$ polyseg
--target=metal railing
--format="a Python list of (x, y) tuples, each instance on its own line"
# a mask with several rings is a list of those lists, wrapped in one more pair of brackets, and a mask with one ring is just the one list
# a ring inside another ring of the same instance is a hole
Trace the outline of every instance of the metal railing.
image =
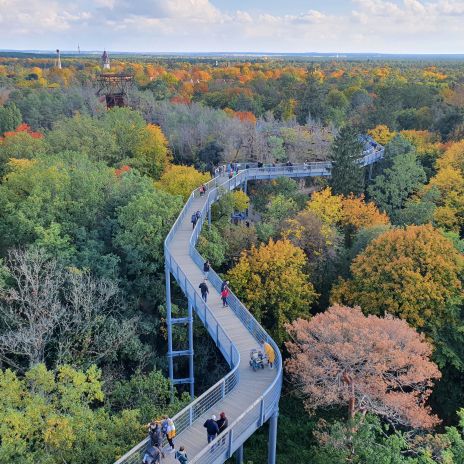
[[(232, 369), (226, 376), (173, 417), (177, 433), (181, 433), (194, 423), (201, 416), (220, 401), (238, 385), (240, 380), (238, 368), (240, 361), (239, 351), (217, 320), (207, 303), (202, 300), (194, 287), (173, 257), (169, 249), (169, 245), (183, 221), (193, 202), (199, 195), (199, 188), (192, 192), (166, 238), (164, 247), (165, 257), (172, 273), (182, 290), (193, 304), (194, 309)], [(281, 354), (277, 345), (237, 297), (231, 292), (228, 298), (229, 307), (257, 342), (266, 341), (271, 344), (276, 354), (275, 368), (276, 375), (265, 392), (236, 419), (229, 426), (226, 431), (205, 447), (190, 462), (194, 463), (211, 464), (225, 461), (259, 427), (273, 414), (279, 401), (283, 375)], [(223, 193), (233, 190), (247, 180), (273, 178), (284, 176), (288, 177), (305, 176), (330, 176), (332, 162), (318, 162), (289, 166), (250, 167), (237, 173), (232, 178), (217, 177), (205, 184), (207, 188), (207, 199), (200, 211), (201, 215), (192, 233), (189, 244), (189, 254), (197, 266), (202, 269), (204, 260), (195, 247), (208, 213), (213, 203), (218, 200)], [(148, 437), (133, 448), (114, 464), (140, 464), (148, 441)], [(212, 268), (208, 276), (209, 282), (218, 292), (221, 288), (222, 280)], [(384, 155), (378, 150), (374, 153), (364, 153), (363, 165), (371, 164)]]

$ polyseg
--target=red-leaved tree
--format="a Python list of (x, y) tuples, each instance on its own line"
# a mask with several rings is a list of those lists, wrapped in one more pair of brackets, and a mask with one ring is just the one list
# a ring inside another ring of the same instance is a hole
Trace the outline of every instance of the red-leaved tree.
[(316, 315), (310, 320), (299, 319), (286, 326), (293, 341), (286, 344), (291, 356), (285, 365), (297, 390), (303, 395), (307, 409), (313, 411), (320, 407), (347, 406), (350, 420), (357, 414), (373, 413), (383, 417), (391, 423), (416, 428), (429, 428), (439, 423), (438, 417), (434, 415), (426, 404), (434, 379), (439, 379), (441, 374), (436, 365), (429, 359), (433, 349), (425, 339), (404, 321), (392, 317), (364, 316), (359, 307), (333, 306), (324, 313)]

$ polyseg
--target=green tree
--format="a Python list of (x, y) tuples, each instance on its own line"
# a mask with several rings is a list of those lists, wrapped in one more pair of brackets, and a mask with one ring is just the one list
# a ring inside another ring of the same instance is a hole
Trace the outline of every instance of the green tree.
[(114, 416), (102, 407), (104, 397), (100, 372), (94, 365), (85, 371), (78, 371), (66, 365), (60, 367), (56, 372), (48, 370), (42, 363), (29, 370), (22, 379), (10, 370), (0, 371), (0, 384), (3, 398), (0, 410), (0, 462), (18, 462), (59, 464), (66, 462), (73, 464), (83, 464), (87, 463), (104, 464), (112, 462), (143, 437), (145, 432), (139, 422), (139, 413), (135, 410), (125, 410)]
[(400, 213), (409, 197), (414, 193), (419, 190), (426, 180), (426, 175), (424, 170), (418, 162), (415, 154), (412, 152), (402, 155), (396, 156), (393, 160), (392, 167), (384, 170), (384, 173), (376, 177), (373, 183), (368, 189), (369, 195), (376, 203), (380, 209), (384, 211), (395, 221)]
[(325, 119), (327, 111), (326, 102), (325, 103), (327, 91), (324, 85), (314, 74), (313, 72), (310, 72), (306, 81), (304, 89), (297, 107), (297, 119), (299, 123), (303, 125), (307, 123), (309, 119), (323, 122)]
[(20, 125), (22, 121), (22, 117), (21, 112), (17, 106), (13, 103), (7, 105), (0, 108), (0, 137), (4, 133), (9, 131), (13, 131)]
[(171, 402), (170, 380), (163, 376), (162, 372), (155, 370), (146, 375), (139, 372), (135, 373), (129, 380), (117, 381), (114, 386), (106, 401), (111, 411), (120, 412), (127, 410), (138, 410), (140, 413), (140, 419), (142, 423), (146, 423), (165, 414), (171, 417), (186, 406), (190, 401), (190, 396), (186, 393), (179, 399), (176, 395)]
[(114, 244), (122, 257), (123, 274), (126, 276), (131, 293), (135, 294), (140, 298), (156, 301), (155, 295), (162, 293), (161, 284), (157, 278), (163, 267), (164, 260), (163, 247), (164, 240), (182, 206), (182, 201), (180, 197), (172, 195), (164, 191), (151, 188), (141, 192), (133, 197), (126, 205), (118, 207), (116, 222), (117, 226), (114, 233)]
[(355, 129), (346, 125), (340, 131), (333, 143), (332, 148), (332, 159), (333, 163), (331, 184), (334, 194), (343, 194), (347, 196), (351, 193), (358, 194), (363, 192), (364, 174), (364, 168), (358, 163), (362, 155), (362, 146)]
[(77, 115), (72, 118), (66, 118), (61, 120), (54, 124), (53, 129), (47, 134), (46, 141), (53, 153), (58, 153), (70, 150), (86, 154), (91, 159), (98, 161), (103, 161), (112, 166), (121, 160), (115, 134), (101, 125), (100, 121), (85, 115)]

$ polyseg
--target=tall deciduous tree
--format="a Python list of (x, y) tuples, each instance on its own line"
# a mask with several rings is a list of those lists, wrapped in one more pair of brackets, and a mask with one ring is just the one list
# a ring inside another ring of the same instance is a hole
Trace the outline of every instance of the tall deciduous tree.
[(404, 321), (390, 317), (364, 316), (359, 308), (335, 306), (324, 313), (316, 315), (310, 321), (300, 319), (286, 326), (293, 340), (286, 344), (291, 356), (286, 365), (287, 369), (305, 400), (306, 407), (310, 410), (338, 405), (348, 407), (348, 418), (353, 420), (357, 414), (374, 413), (395, 424), (417, 428), (429, 428), (440, 422), (425, 403), (431, 392), (432, 380), (440, 378), (441, 374), (435, 364), (429, 360), (432, 350), (431, 345)]
[(347, 281), (343, 281), (333, 290), (332, 301), (349, 304), (360, 304), (365, 312), (376, 314), (390, 313), (403, 318), (416, 327), (440, 326), (456, 319), (457, 309), (464, 299), (460, 276), (464, 268), (463, 258), (450, 241), (430, 225), (423, 226), (410, 226), (405, 229), (395, 229), (384, 233), (370, 243), (366, 248), (353, 262), (351, 266), (352, 278)]
[(303, 251), (287, 240), (274, 241), (270, 240), (267, 245), (263, 244), (258, 248), (252, 247), (251, 251), (243, 253), (237, 265), (228, 272), (227, 277), (233, 290), (240, 297), (253, 313), (275, 337), (279, 342), (285, 338), (284, 324), (291, 321), (297, 317), (310, 317), (309, 309), (316, 296), (314, 289), (303, 269), (305, 265), (305, 256)]
[(331, 183), (334, 193), (348, 195), (352, 193), (358, 194), (363, 192), (364, 174), (364, 168), (358, 163), (362, 155), (362, 145), (359, 139), (357, 131), (353, 128), (349, 126), (344, 126), (333, 142), (332, 149), (332, 157), (333, 163)]
[(201, 173), (194, 168), (189, 166), (172, 165), (164, 173), (156, 184), (161, 189), (173, 195), (181, 195), (185, 202), (188, 198), (192, 191), (204, 183), (209, 181), (211, 177), (209, 173)]

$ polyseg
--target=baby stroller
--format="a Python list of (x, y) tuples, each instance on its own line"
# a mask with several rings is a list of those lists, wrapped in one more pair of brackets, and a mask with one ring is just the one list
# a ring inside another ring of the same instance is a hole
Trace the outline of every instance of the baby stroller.
[(253, 370), (253, 371), (257, 371), (259, 368), (264, 369), (264, 356), (262, 352), (261, 351), (256, 349), (252, 349), (250, 353), (250, 359), (249, 363)]

